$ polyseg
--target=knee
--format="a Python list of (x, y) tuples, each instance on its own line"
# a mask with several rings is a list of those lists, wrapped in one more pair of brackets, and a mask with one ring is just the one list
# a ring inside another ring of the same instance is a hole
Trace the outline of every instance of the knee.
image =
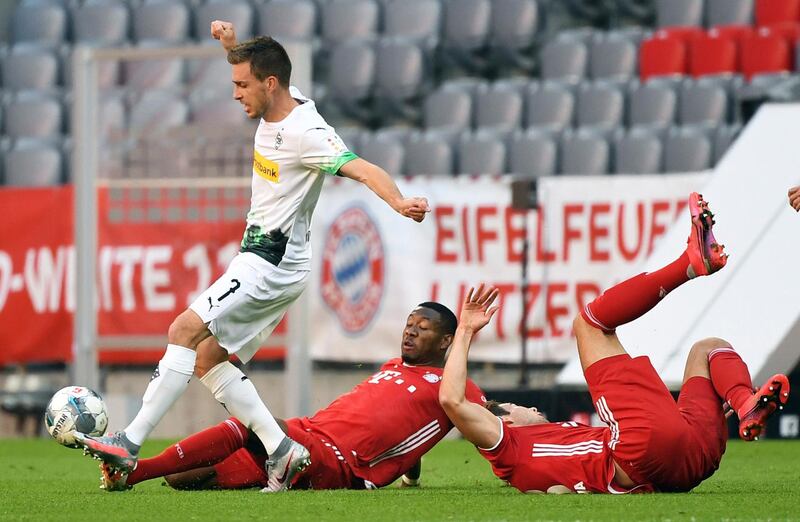
[(171, 324), (168, 330), (168, 340), (170, 344), (174, 344), (192, 349), (196, 348), (199, 338), (202, 334), (205, 325), (201, 323), (198, 325), (188, 314), (187, 310), (178, 316)]
[(692, 354), (700, 356), (708, 357), (709, 353), (720, 348), (728, 348), (732, 345), (727, 341), (723, 339), (714, 337), (710, 337), (701, 340), (693, 344), (691, 351)]

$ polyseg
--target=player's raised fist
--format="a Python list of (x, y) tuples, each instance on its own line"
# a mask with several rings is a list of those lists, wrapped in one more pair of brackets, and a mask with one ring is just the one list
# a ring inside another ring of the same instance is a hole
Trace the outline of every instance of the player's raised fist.
[(219, 40), (225, 49), (228, 50), (236, 45), (236, 39), (234, 27), (231, 22), (216, 20), (211, 23), (211, 36), (215, 39)]
[(788, 192), (789, 202), (792, 208), (796, 211), (800, 211), (800, 186), (797, 186), (790, 188)]
[(398, 211), (400, 213), (404, 216), (412, 219), (417, 222), (422, 222), (429, 211), (430, 213), (430, 207), (426, 198), (418, 197), (413, 198), (405, 198), (400, 204)]

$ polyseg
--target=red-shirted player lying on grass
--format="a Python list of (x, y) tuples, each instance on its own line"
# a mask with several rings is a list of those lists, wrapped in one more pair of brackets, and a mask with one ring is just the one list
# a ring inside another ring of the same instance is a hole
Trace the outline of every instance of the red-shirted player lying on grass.
[[(311, 466), (293, 482), (292, 488), (331, 489), (370, 489), (390, 484), (402, 476), (404, 485), (418, 484), (420, 458), (448, 433), (453, 426), (439, 403), (439, 387), (446, 353), (456, 329), (456, 317), (448, 308), (438, 303), (427, 302), (420, 305), (409, 315), (402, 336), (401, 357), (389, 361), (375, 374), (309, 418), (295, 418), (279, 422), (288, 436), (308, 448), (311, 455)], [(268, 457), (258, 439), (238, 419), (233, 418), (184, 439), (153, 458), (139, 460), (136, 468), (129, 474), (114, 472), (101, 463), (103, 488), (109, 491), (125, 490), (142, 481), (163, 476), (172, 487), (184, 489), (234, 489), (267, 486), (267, 478), (264, 464)], [(480, 390), (471, 380), (466, 383), (466, 397), (483, 405), (485, 401)]]
[(609, 427), (591, 427), (572, 422), (549, 423), (536, 409), (507, 404), (492, 408), (496, 414), (464, 400), (468, 352), (472, 336), (489, 322), (497, 307), (492, 307), (498, 290), (481, 286), (467, 296), (440, 387), (440, 402), (455, 425), (491, 464), (495, 474), (523, 492), (565, 493), (570, 492), (616, 493), (691, 490), (715, 472), (725, 449), (727, 434), (723, 402), (739, 416), (739, 436), (747, 441), (758, 437), (768, 417), (788, 400), (789, 384), (785, 375), (775, 375), (754, 394), (748, 368), (728, 342), (714, 337), (694, 344), (687, 360), (682, 388), (676, 404), (647, 357), (629, 357), (613, 330), (645, 314), (669, 292), (694, 277), (708, 275), (726, 266), (727, 257), (712, 235), (713, 216), (700, 195), (693, 193), (688, 201), (693, 226), (686, 251), (677, 260), (656, 272), (640, 274), (609, 289), (586, 307), (573, 323), (580, 360), (598, 415)]

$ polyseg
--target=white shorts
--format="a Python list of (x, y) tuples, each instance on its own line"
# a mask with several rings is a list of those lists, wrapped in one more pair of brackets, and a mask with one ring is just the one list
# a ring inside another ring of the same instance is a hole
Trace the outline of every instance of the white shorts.
[(229, 354), (235, 354), (243, 362), (249, 361), (279, 323), (288, 307), (305, 289), (309, 271), (295, 271), (278, 268), (255, 254), (246, 252), (237, 254), (221, 277), (217, 280), (190, 305), (190, 309), (198, 314), (221, 345)]

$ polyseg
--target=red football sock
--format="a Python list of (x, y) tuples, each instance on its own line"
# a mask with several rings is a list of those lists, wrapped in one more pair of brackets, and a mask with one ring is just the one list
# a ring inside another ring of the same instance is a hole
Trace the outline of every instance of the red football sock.
[(640, 274), (611, 287), (584, 308), (581, 312), (584, 319), (597, 328), (609, 333), (613, 332), (616, 327), (634, 320), (640, 317), (657, 305), (660, 300), (669, 292), (689, 280), (687, 269), (690, 264), (688, 256), (685, 252), (682, 256), (663, 268), (654, 272)]
[(716, 349), (710, 352), (708, 357), (712, 384), (717, 394), (727, 402), (737, 412), (742, 406), (753, 394), (753, 386), (748, 368), (737, 352), (730, 347)]
[(139, 460), (136, 468), (128, 477), (127, 484), (132, 485), (150, 479), (181, 472), (201, 467), (211, 466), (221, 461), (245, 445), (248, 435), (248, 429), (236, 419), (231, 418), (215, 426), (204, 430), (190, 436), (169, 447), (156, 457)]

